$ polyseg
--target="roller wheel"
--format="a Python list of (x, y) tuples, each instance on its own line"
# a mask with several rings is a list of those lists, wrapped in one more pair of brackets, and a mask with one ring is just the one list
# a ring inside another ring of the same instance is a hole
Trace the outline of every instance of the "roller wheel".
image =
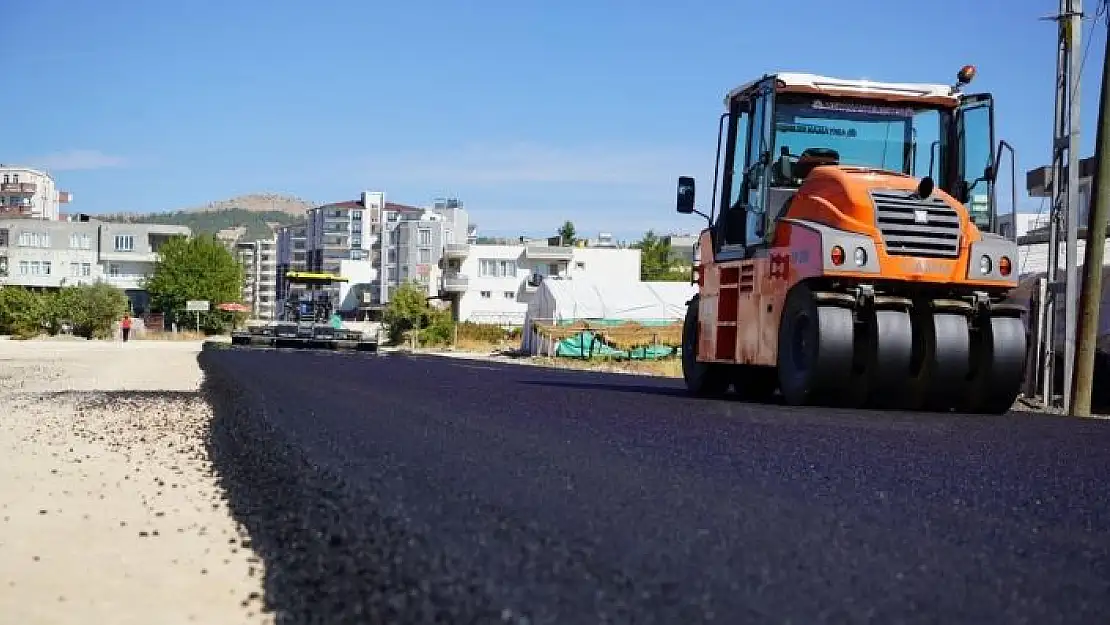
[(909, 313), (897, 310), (876, 310), (868, 326), (870, 340), (868, 366), (868, 379), (869, 403), (877, 407), (890, 408), (905, 408), (906, 382), (911, 374), (911, 365), (913, 353), (913, 327)]
[(993, 414), (1002, 414), (1010, 410), (1022, 387), (1026, 362), (1027, 336), (1025, 324), (1020, 317), (989, 317), (989, 323), (983, 323), (975, 342), (969, 388), (964, 408), (967, 412)]
[(854, 366), (854, 322), (852, 312), (845, 308), (818, 305), (808, 287), (799, 284), (788, 296), (779, 330), (777, 359), (780, 388), (786, 402), (791, 405), (843, 405), (854, 402), (859, 398), (857, 372)]
[(967, 393), (971, 349), (969, 324), (966, 316), (955, 313), (933, 313), (923, 306), (915, 315), (915, 346), (911, 378), (906, 400), (909, 408), (945, 411), (958, 407)]
[(762, 403), (772, 400), (778, 388), (779, 384), (777, 371), (773, 367), (755, 366), (739, 366), (733, 374), (733, 388), (738, 397), (743, 400)]
[(699, 298), (695, 297), (688, 306), (684, 322), (682, 348), (682, 368), (684, 380), (688, 390), (693, 395), (702, 397), (723, 395), (727, 391), (731, 381), (728, 377), (726, 366), (718, 364), (699, 362), (697, 356), (699, 329), (698, 317), (699, 313)]

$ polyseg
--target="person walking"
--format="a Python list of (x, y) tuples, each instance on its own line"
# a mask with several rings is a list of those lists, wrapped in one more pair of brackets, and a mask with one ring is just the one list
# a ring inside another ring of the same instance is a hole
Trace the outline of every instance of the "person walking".
[(131, 329), (131, 318), (129, 312), (122, 317), (121, 324), (122, 338), (123, 342), (128, 342)]

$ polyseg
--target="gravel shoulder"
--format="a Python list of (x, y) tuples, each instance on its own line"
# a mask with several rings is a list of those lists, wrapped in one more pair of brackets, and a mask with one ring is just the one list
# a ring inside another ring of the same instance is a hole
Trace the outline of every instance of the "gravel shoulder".
[(149, 342), (145, 343), (0, 341), (0, 481), (0, 613), (6, 623), (272, 623), (262, 604), (264, 570), (243, 529), (231, 518), (205, 449), (212, 412), (197, 390), (203, 378), (197, 362), (200, 343)]

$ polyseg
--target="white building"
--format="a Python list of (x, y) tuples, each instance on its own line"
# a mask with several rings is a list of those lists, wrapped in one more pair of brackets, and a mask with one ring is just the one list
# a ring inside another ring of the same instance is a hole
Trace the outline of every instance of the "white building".
[(516, 245), (470, 245), (464, 258), (444, 258), (448, 264), (441, 281), (444, 294), (452, 297), (457, 320), (511, 326), (522, 326), (529, 303), (543, 280), (551, 277), (565, 279), (588, 279), (595, 282), (640, 282), (640, 250), (614, 247), (562, 247), (536, 243), (525, 243)]
[(0, 164), (0, 217), (27, 217), (46, 220), (58, 220), (60, 214), (59, 205), (72, 201), (72, 195), (68, 192), (58, 192), (53, 177), (42, 171), (24, 167), (9, 166)]
[(253, 318), (271, 320), (277, 318), (277, 291), (278, 277), (277, 238), (237, 243), (235, 250), (238, 259), (243, 268), (244, 274), (242, 293), (243, 303), (251, 306)]
[(89, 283), (101, 280), (126, 292), (135, 313), (149, 311), (149, 298), (143, 286), (144, 279), (151, 273), (158, 258), (158, 249), (173, 236), (189, 236), (190, 230), (185, 226), (107, 223), (78, 216), (66, 221), (52, 221), (23, 218), (0, 218), (0, 285), (52, 288)]

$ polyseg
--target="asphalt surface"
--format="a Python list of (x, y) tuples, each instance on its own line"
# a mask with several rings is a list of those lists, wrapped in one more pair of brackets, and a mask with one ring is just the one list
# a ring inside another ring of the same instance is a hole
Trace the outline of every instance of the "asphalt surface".
[(232, 507), (267, 563), (267, 602), (282, 622), (497, 623), (1006, 623), (1110, 623), (1110, 455), (1110, 422), (1017, 414), (999, 417), (822, 410), (685, 398), (677, 381), (418, 356), (212, 349), (200, 356), (217, 412), (209, 447)]

